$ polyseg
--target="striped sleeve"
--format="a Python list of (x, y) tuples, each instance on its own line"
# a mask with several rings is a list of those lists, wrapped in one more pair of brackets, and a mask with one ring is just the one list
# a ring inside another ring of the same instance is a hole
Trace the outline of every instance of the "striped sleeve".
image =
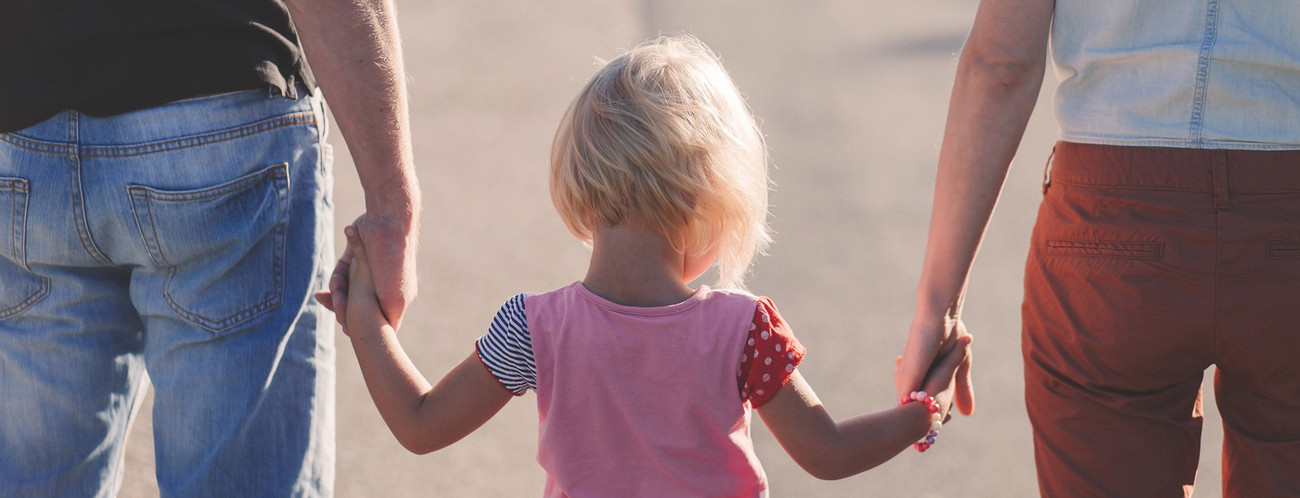
[(529, 389), (536, 390), (536, 366), (526, 319), (524, 303), (525, 294), (519, 294), (509, 300), (499, 309), (486, 334), (476, 341), (476, 351), (481, 361), (488, 370), (506, 389), (517, 396), (521, 396)]

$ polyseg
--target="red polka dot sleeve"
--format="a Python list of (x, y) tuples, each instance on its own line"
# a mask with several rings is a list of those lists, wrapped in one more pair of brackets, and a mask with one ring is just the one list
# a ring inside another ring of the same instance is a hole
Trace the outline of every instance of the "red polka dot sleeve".
[(737, 380), (742, 400), (748, 400), (753, 408), (757, 408), (765, 403), (785, 384), (805, 355), (806, 350), (798, 341), (789, 327), (780, 316), (774, 304), (767, 297), (760, 297), (758, 302), (743, 353), (741, 365)]

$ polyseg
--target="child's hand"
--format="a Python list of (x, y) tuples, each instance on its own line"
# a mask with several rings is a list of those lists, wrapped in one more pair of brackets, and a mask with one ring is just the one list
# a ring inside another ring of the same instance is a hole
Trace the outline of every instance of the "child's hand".
[(361, 334), (370, 334), (376, 332), (389, 323), (380, 308), (372, 274), (367, 262), (364, 243), (355, 227), (347, 226), (344, 230), (350, 249), (354, 256), (349, 269), (348, 286), (342, 305), (346, 310), (346, 321), (343, 331), (350, 336), (355, 337)]
[[(940, 412), (945, 423), (948, 419), (948, 414), (952, 405), (956, 382), (956, 375), (960, 367), (970, 360), (970, 345), (973, 337), (967, 333), (956, 339), (955, 346), (938, 358), (929, 371), (922, 385), (922, 390), (936, 399), (940, 405)], [(901, 356), (896, 362), (895, 377), (899, 375), (898, 365), (901, 361)]]

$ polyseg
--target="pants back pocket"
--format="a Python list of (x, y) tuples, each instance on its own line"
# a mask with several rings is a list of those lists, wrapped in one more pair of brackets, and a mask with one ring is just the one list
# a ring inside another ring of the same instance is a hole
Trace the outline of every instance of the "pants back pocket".
[(192, 190), (163, 190), (140, 185), (129, 186), (128, 191), (137, 223), (151, 259), (165, 275), (163, 298), (171, 309), (181, 317), (212, 332), (224, 332), (279, 306), (283, 298), (285, 237), (288, 215), (289, 181), (287, 164), (278, 164), (216, 186)]

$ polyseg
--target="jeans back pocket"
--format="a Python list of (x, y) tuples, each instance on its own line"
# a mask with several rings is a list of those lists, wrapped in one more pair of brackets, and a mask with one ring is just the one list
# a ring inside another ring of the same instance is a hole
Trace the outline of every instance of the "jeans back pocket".
[(26, 230), (29, 184), (27, 180), (20, 178), (0, 178), (0, 319), (12, 316), (26, 309), (48, 294), (48, 280), (29, 271), (26, 259)]
[(166, 275), (162, 297), (168, 306), (181, 317), (212, 332), (223, 332), (280, 306), (283, 297), (285, 236), (288, 217), (288, 164), (278, 164), (216, 186), (192, 190), (165, 190), (139, 185), (129, 185), (128, 191), (137, 223), (151, 259)]

